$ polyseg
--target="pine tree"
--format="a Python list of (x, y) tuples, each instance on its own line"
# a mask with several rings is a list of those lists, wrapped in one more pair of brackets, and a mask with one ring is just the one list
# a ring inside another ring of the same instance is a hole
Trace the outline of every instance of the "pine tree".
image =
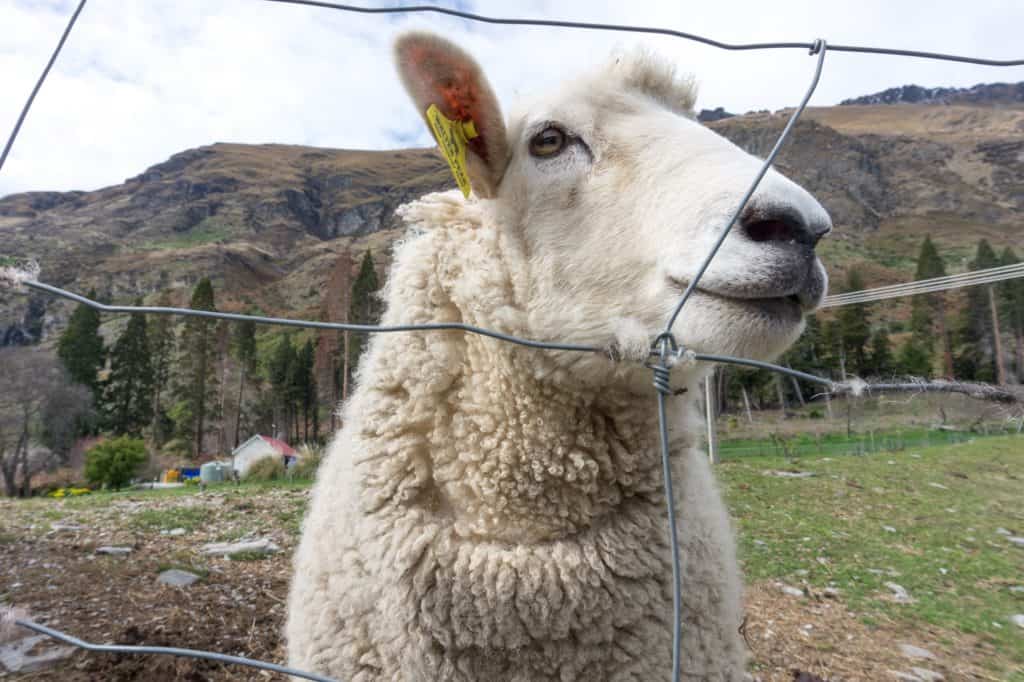
[(239, 383), (237, 399), (237, 408), (234, 441), (234, 445), (237, 449), (240, 442), (240, 435), (242, 426), (244, 406), (244, 391), (247, 379), (255, 374), (257, 354), (257, 350), (255, 334), (256, 324), (250, 320), (245, 320), (236, 324), (232, 340), (232, 352), (239, 365)]
[(822, 338), (821, 345), (823, 353), (822, 358), (826, 366), (834, 368), (834, 377), (844, 381), (847, 379), (846, 361), (839, 321), (835, 318), (825, 322), (822, 326)]
[[(847, 373), (860, 374), (867, 372), (870, 368), (868, 352), (868, 343), (871, 337), (870, 321), (870, 305), (865, 303), (858, 303), (840, 307), (837, 316), (841, 338), (846, 360), (846, 369)], [(858, 269), (851, 269), (848, 273), (845, 291), (852, 292), (864, 289), (864, 282)]]
[[(84, 304), (80, 304), (71, 315), (67, 327), (59, 339), (57, 352), (72, 381), (86, 386), (92, 391), (97, 407), (102, 405), (102, 393), (98, 375), (105, 363), (105, 352), (103, 340), (99, 333), (100, 317), (96, 310)], [(96, 294), (94, 289), (87, 294), (89, 298), (95, 300)]]
[[(179, 348), (179, 372), (177, 392), (179, 400), (184, 403), (183, 412), (186, 418), (187, 437), (191, 440), (193, 457), (197, 457), (203, 453), (204, 439), (209, 421), (216, 417), (218, 377), (216, 372), (217, 348), (214, 321), (207, 318), (190, 316), (186, 318)], [(195, 287), (190, 303), (190, 309), (215, 311), (214, 292), (210, 279), (203, 278)]]
[[(310, 425), (311, 419), (318, 421), (315, 415), (318, 406), (316, 382), (314, 372), (314, 360), (315, 350), (312, 341), (308, 340), (296, 355), (291, 369), (290, 390), (295, 402), (297, 412), (301, 411), (302, 417), (302, 439), (308, 442), (310, 438)], [(318, 423), (314, 423), (313, 435), (315, 439), (318, 429)]]
[(895, 373), (896, 367), (892, 352), (888, 331), (884, 326), (873, 334), (870, 344), (869, 362), (871, 374), (877, 377), (888, 377)]
[[(352, 333), (324, 329), (319, 332), (316, 351), (315, 373), (319, 389), (325, 402), (333, 406), (347, 399), (348, 387), (347, 381), (348, 375), (349, 347)], [(352, 289), (352, 275), (353, 263), (350, 251), (346, 250), (339, 254), (330, 271), (321, 305), (320, 317), (321, 321), (340, 322), (348, 322)], [(330, 409), (330, 428), (333, 433), (336, 428), (336, 410)]]
[[(792, 368), (811, 374), (823, 376), (829, 372), (824, 361), (827, 354), (824, 347), (824, 335), (822, 327), (816, 315), (808, 315), (805, 321), (805, 330), (798, 340), (782, 359), (783, 364)], [(794, 379), (792, 383), (797, 398), (801, 399), (803, 394), (814, 394), (818, 392), (820, 387), (814, 384)]]
[[(163, 397), (169, 386), (175, 349), (176, 319), (170, 315), (156, 315), (148, 325), (148, 341), (153, 377), (151, 402), (153, 414), (153, 438), (158, 448), (166, 441), (170, 434), (170, 424), (164, 408)], [(158, 299), (157, 305), (161, 307), (171, 307), (172, 303), (169, 293), (164, 291)]]
[(898, 367), (899, 373), (907, 376), (924, 378), (926, 379), (931, 377), (932, 365), (931, 356), (912, 339), (902, 347), (898, 361)]
[[(144, 427), (151, 422), (153, 414), (153, 389), (154, 377), (147, 335), (147, 321), (144, 315), (137, 314), (131, 316), (125, 330), (114, 344), (110, 354), (110, 373), (104, 387), (104, 408), (108, 428), (117, 435), (139, 435)], [(135, 305), (143, 305), (140, 299)]]
[[(1024, 383), (1024, 278), (1017, 278), (1004, 281), (999, 285), (1003, 316), (1007, 321), (1008, 331), (1014, 336), (1014, 366), (1017, 383)], [(1017, 264), (1021, 261), (1008, 246), (1000, 256), (1000, 265), (1004, 266)]]
[[(357, 324), (366, 324), (371, 325), (379, 323), (382, 312), (382, 306), (377, 294), (379, 283), (371, 251), (367, 251), (361, 263), (360, 269), (353, 285), (349, 315), (349, 322)], [(349, 368), (350, 376), (354, 374), (367, 343), (368, 337), (364, 334), (353, 334), (349, 344), (349, 351), (350, 355)]]
[[(953, 375), (953, 360), (950, 336), (947, 330), (945, 296), (943, 292), (934, 292), (930, 294), (913, 297), (911, 327), (913, 334), (912, 343), (917, 347), (915, 363), (920, 367), (920, 356), (927, 355), (930, 363), (935, 347), (935, 341), (938, 337), (942, 354), (944, 372), (948, 377)], [(922, 244), (918, 259), (915, 280), (921, 280), (946, 276), (945, 265), (930, 237), (926, 236)]]
[[(960, 321), (958, 336), (958, 351), (954, 360), (955, 370), (957, 378), (988, 382), (996, 381), (998, 374), (995, 359), (995, 346), (993, 330), (993, 316), (990, 301), (990, 285), (966, 287), (967, 302)], [(985, 269), (998, 266), (999, 260), (988, 241), (983, 239), (978, 242), (976, 257), (968, 266), (971, 271)]]
[[(275, 422), (277, 430), (286, 434), (291, 434), (294, 411), (294, 389), (293, 385), (294, 367), (297, 363), (295, 351), (291, 341), (290, 335), (286, 334), (280, 338), (268, 365), (268, 377), (274, 397), (275, 411), (276, 415)], [(273, 434), (277, 437), (278, 433)]]

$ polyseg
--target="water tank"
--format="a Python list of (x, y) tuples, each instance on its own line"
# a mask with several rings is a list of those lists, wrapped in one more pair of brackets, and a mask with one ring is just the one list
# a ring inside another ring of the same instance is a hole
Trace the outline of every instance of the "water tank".
[(208, 484), (215, 483), (219, 483), (225, 481), (228, 475), (228, 466), (220, 462), (209, 462), (204, 464), (200, 468), (200, 480), (204, 483)]

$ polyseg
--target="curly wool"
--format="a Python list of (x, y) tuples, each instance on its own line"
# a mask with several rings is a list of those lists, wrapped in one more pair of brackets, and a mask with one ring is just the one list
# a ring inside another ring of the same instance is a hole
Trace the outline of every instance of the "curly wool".
[[(355, 392), (343, 411), (344, 427), (332, 444), (320, 472), (296, 557), (287, 630), (291, 665), (349, 680), (652, 680), (668, 675), (671, 649), (671, 576), (653, 396), (634, 392), (629, 381), (613, 382), (599, 392), (582, 384), (565, 370), (567, 358), (461, 332), (374, 335), (360, 369)], [(386, 291), (385, 325), (446, 321), (463, 322), (528, 336), (524, 314), (516, 305), (512, 283), (514, 264), (505, 256), (500, 229), (490, 226), (480, 204), (437, 193), (406, 207), (403, 216), (420, 231), (398, 247)], [(684, 673), (696, 680), (740, 680), (746, 657), (739, 639), (739, 584), (728, 521), (705, 460), (684, 438), (690, 405), (676, 398), (673, 407), (673, 461), (680, 505), (684, 583)], [(625, 371), (608, 361), (609, 376)]]

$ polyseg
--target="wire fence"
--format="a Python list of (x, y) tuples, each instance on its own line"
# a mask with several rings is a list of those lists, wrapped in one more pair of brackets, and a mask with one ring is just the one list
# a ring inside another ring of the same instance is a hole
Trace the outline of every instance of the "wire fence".
[[(665, 28), (570, 21), (496, 17), (429, 5), (372, 8), (312, 0), (265, 0), (261, 1), (367, 14), (439, 14), (487, 24), (606, 31), (670, 36), (725, 50), (737, 51), (803, 49), (816, 58), (813, 74), (804, 95), (723, 230), (687, 286), (661, 334), (654, 339), (646, 365), (652, 372), (657, 404), (661, 453), (673, 575), (673, 632), (671, 680), (678, 682), (680, 674), (681, 608), (681, 580), (675, 506), (670, 469), (666, 398), (673, 393), (670, 382), (672, 369), (677, 365), (697, 362), (722, 363), (764, 369), (821, 385), (830, 393), (859, 395), (867, 391), (945, 391), (962, 392), (992, 399), (1020, 402), (1018, 395), (1007, 390), (945, 382), (936, 385), (914, 381), (871, 386), (861, 381), (838, 382), (759, 360), (695, 352), (680, 346), (672, 331), (690, 297), (789, 136), (814, 93), (822, 73), (827, 51), (910, 57), (999, 67), (1024, 66), (1024, 59), (998, 60), (934, 52), (850, 45), (829, 45), (822, 38), (809, 42), (780, 42), (731, 44), (698, 35)], [(14, 286), (21, 285), (86, 305), (102, 312), (118, 314), (171, 314), (296, 327), (375, 333), (457, 330), (536, 349), (588, 353), (608, 353), (609, 348), (522, 338), (470, 325), (452, 323), (396, 326), (389, 327), (312, 321), (163, 307), (105, 305), (38, 280), (36, 272), (12, 265), (0, 268), (0, 280)], [(332, 682), (331, 678), (249, 658), (188, 649), (93, 644), (20, 617), (13, 623), (86, 650), (128, 654), (159, 654), (206, 659), (292, 675), (304, 679)], [(33, 102), (87, 2), (80, 0), (47, 64), (24, 105), (0, 157), (1, 171)]]

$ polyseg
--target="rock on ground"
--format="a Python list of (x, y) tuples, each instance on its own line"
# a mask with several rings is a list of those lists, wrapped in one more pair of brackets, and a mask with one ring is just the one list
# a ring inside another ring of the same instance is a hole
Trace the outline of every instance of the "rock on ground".
[(900, 651), (905, 657), (913, 659), (919, 659), (934, 660), (936, 657), (931, 651), (911, 644), (901, 643), (899, 646)]
[(798, 588), (783, 584), (778, 585), (780, 591), (790, 596), (797, 597), (805, 597), (804, 592)]
[(898, 603), (909, 603), (914, 601), (905, 588), (898, 584), (891, 582), (886, 582), (885, 585), (893, 594), (893, 600)]
[(96, 553), (105, 555), (122, 556), (130, 554), (132, 551), (131, 547), (101, 546), (96, 549)]
[(178, 569), (169, 569), (160, 573), (158, 577), (158, 583), (176, 587), (186, 587), (196, 582), (201, 579), (199, 575), (194, 574), (190, 572)]
[(246, 541), (234, 543), (212, 543), (203, 546), (202, 553), (208, 555), (218, 555), (228, 557), (235, 555), (248, 553), (271, 554), (280, 551), (280, 547), (268, 538), (261, 538), (256, 540)]

